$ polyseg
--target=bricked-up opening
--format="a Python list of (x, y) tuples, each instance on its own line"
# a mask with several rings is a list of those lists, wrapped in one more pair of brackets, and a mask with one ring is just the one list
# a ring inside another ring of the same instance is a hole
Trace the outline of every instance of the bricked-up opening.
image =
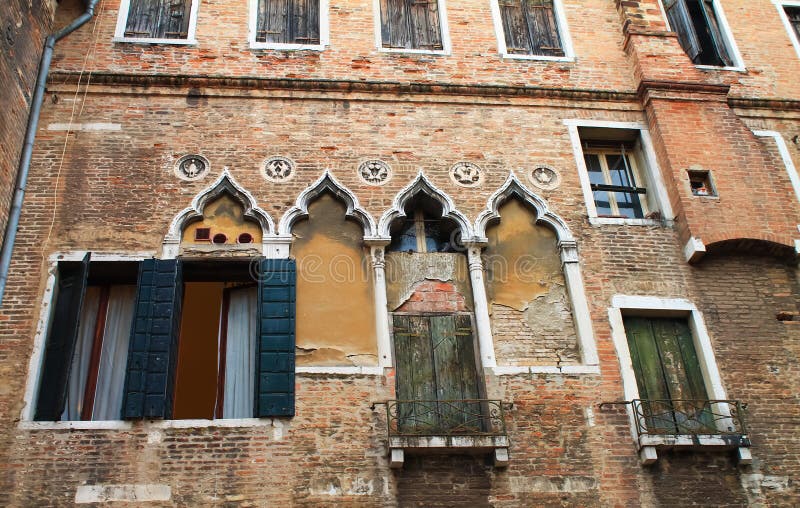
[(249, 262), (228, 262), (223, 265), (216, 263), (184, 263), (184, 288), (180, 328), (173, 411), (173, 419), (205, 419), (253, 417), (253, 388), (256, 348), (257, 287), (249, 271)]
[(664, 4), (672, 30), (676, 32), (681, 46), (694, 63), (700, 65), (723, 66), (734, 66), (730, 49), (722, 29), (714, 0), (665, 0)]
[(58, 286), (53, 306), (54, 310), (45, 347), (45, 356), (41, 373), (35, 419), (47, 421), (102, 420), (118, 420), (120, 415), (131, 325), (135, 302), (138, 262), (88, 262), (88, 255), (84, 262), (60, 262), (57, 271)]

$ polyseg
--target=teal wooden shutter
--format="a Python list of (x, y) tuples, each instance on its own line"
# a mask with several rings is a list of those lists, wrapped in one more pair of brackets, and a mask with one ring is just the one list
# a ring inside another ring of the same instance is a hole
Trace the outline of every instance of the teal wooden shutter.
[(80, 315), (88, 277), (90, 255), (88, 252), (81, 263), (59, 263), (56, 300), (45, 349), (35, 415), (34, 419), (38, 421), (56, 421), (60, 419), (64, 409), (69, 376), (78, 331)]
[(260, 259), (259, 264), (258, 326), (258, 353), (256, 361), (255, 417), (293, 416), (295, 412), (295, 337), (296, 267), (294, 259)]
[(136, 307), (130, 342), (122, 418), (127, 419), (148, 418), (157, 419), (168, 418), (172, 408), (177, 349), (183, 288), (180, 262), (176, 260), (163, 260), (149, 259), (143, 261), (140, 266)]

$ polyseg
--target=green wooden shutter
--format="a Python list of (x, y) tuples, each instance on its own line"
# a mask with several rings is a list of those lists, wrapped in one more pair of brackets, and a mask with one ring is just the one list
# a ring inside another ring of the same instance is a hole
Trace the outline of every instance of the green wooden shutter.
[(295, 412), (295, 329), (296, 299), (296, 267), (294, 259), (260, 259), (259, 264), (258, 327), (258, 354), (256, 362), (255, 417), (293, 416)]
[(45, 350), (36, 408), (34, 419), (38, 421), (59, 421), (64, 409), (70, 369), (75, 349), (80, 317), (88, 276), (90, 253), (87, 253), (81, 263), (63, 263), (59, 264), (55, 306), (50, 324)]
[(137, 299), (130, 341), (122, 418), (127, 419), (147, 418), (160, 419), (169, 417), (172, 409), (180, 320), (180, 314), (183, 292), (181, 265), (178, 260), (165, 260), (147, 259), (140, 264)]
[(396, 384), (398, 431), (416, 431), (437, 426), (438, 421), (435, 403), (437, 397), (429, 319), (425, 316), (393, 315), (393, 331), (396, 356)]
[(685, 319), (661, 318), (625, 317), (624, 322), (631, 356), (641, 400), (670, 402), (651, 402), (648, 406), (646, 417), (648, 429), (657, 432), (691, 433), (699, 427), (710, 425), (709, 430), (714, 430), (707, 411), (703, 409), (708, 398), (705, 388), (698, 358), (688, 324)]

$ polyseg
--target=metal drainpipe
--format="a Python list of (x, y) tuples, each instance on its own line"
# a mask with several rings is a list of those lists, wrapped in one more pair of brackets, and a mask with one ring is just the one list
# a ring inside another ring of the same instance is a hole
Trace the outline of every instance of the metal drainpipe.
[(46, 39), (41, 59), (27, 126), (24, 144), (20, 159), (16, 180), (15, 191), (0, 252), (0, 307), (1, 307), (8, 278), (13, 250), (20, 218), (32, 155), (37, 128), (54, 49), (56, 43), (88, 22), (94, 16), (94, 9), (99, 0), (88, 0), (85, 12), (71, 23)]

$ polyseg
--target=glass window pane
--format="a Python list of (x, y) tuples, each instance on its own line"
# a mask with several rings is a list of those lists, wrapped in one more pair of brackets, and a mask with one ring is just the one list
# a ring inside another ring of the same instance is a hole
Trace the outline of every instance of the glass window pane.
[(616, 192), (614, 194), (619, 211), (619, 215), (629, 218), (643, 218), (643, 214), (641, 205), (639, 195), (635, 193), (630, 193)]
[(612, 185), (631, 187), (635, 187), (635, 182), (632, 181), (632, 176), (626, 167), (627, 157), (625, 157), (621, 154), (610, 154), (605, 157), (609, 168), (609, 173)]

